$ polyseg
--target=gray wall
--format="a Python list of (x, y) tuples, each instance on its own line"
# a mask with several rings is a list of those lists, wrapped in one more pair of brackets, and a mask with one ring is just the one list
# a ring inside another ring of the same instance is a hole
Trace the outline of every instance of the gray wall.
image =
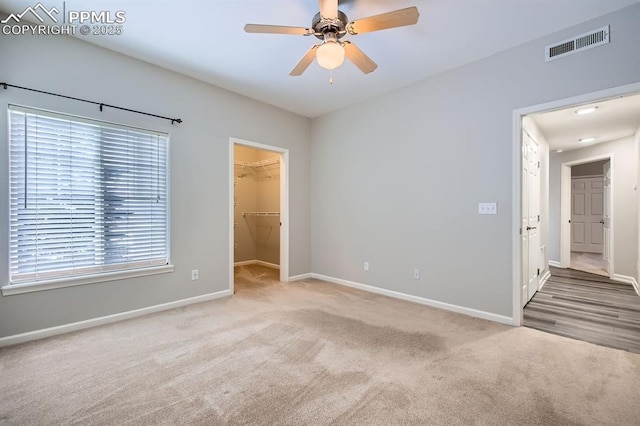
[[(510, 317), (513, 311), (512, 254), (512, 231), (519, 225), (512, 223), (513, 110), (635, 82), (640, 78), (640, 55), (633, 54), (640, 44), (640, 4), (534, 41), (368, 101), (312, 120), (311, 171), (311, 255), (313, 272)], [(545, 46), (602, 26), (611, 24), (612, 43), (547, 63), (543, 60)], [(478, 216), (478, 202), (493, 201), (498, 203), (498, 216)], [(422, 268), (423, 279), (412, 280), (412, 268)], [(370, 261), (370, 272), (363, 271), (362, 261)]]
[(638, 221), (638, 215), (636, 203), (637, 197), (634, 187), (637, 177), (636, 150), (633, 137), (618, 140), (560, 153), (551, 153), (550, 186), (550, 213), (552, 224), (550, 231), (550, 260), (560, 261), (560, 210), (561, 164), (599, 155), (613, 153), (614, 159), (612, 163), (614, 188), (613, 189), (614, 205), (613, 217), (614, 235), (614, 273), (630, 277), (636, 276)]
[[(228, 289), (229, 247), (229, 137), (235, 137), (290, 149), (290, 275), (310, 272), (309, 189), (309, 156), (310, 120), (125, 56), (65, 36), (2, 36), (0, 42), (0, 77), (10, 83), (85, 98), (183, 119), (184, 123), (173, 126), (161, 120), (107, 109), (102, 113), (93, 105), (12, 89), (0, 92), (0, 129), (6, 129), (7, 103), (15, 103), (163, 131), (170, 132), (171, 256), (175, 269), (173, 273), (10, 296), (0, 297), (0, 337), (121, 312)], [(0, 284), (8, 282), (7, 156), (0, 155), (0, 225), (0, 257)], [(200, 280), (190, 281), (190, 270), (199, 268)], [(0, 138), (0, 152), (8, 153), (7, 138)]]
[(574, 177), (595, 176), (599, 176), (603, 175), (603, 168), (605, 164), (609, 160), (603, 160), (577, 165), (571, 167), (571, 176)]

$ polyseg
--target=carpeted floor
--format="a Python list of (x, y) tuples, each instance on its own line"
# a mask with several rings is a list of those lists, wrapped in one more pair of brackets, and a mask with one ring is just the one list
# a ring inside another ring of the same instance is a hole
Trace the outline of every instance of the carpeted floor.
[(476, 424), (509, 425), (637, 425), (640, 418), (640, 355), (523, 328), (515, 328), (313, 280), (282, 285), (268, 268), (252, 267), (238, 270), (235, 296), (21, 345), (0, 349), (0, 424), (23, 425), (161, 424), (356, 425), (433, 424), (460, 425)]

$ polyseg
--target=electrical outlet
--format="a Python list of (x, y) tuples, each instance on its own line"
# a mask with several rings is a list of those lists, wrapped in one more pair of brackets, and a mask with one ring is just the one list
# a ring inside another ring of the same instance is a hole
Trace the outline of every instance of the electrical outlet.
[(369, 262), (364, 262), (364, 271), (369, 271)]
[(419, 280), (420, 278), (420, 269), (414, 269), (413, 273), (413, 277), (415, 280)]
[(191, 280), (198, 280), (199, 278), (199, 270), (197, 269), (195, 269), (191, 271)]

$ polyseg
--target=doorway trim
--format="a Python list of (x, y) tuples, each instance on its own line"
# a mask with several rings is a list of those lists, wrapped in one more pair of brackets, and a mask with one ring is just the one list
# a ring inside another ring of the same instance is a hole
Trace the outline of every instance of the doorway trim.
[(512, 325), (517, 326), (522, 325), (523, 309), (520, 302), (522, 298), (520, 281), (521, 277), (521, 264), (522, 252), (520, 231), (521, 213), (521, 197), (522, 193), (521, 186), (522, 163), (521, 158), (523, 122), (523, 117), (531, 114), (567, 108), (589, 103), (608, 100), (627, 95), (640, 94), (640, 82), (630, 84), (593, 92), (517, 109), (513, 111), (512, 156), (512, 252)]
[(611, 236), (609, 278), (614, 277), (614, 265), (615, 249), (614, 251), (615, 231), (614, 201), (615, 193), (615, 166), (613, 153), (607, 153), (589, 157), (583, 158), (567, 162), (561, 163), (561, 174), (560, 178), (561, 182), (560, 223), (560, 268), (566, 268), (570, 267), (571, 246), (571, 228), (570, 224), (571, 212), (571, 167), (574, 166), (602, 160), (609, 160), (611, 171), (611, 193), (609, 202), (611, 215)]
[(228, 200), (229, 210), (229, 245), (228, 249), (229, 257), (229, 274), (228, 276), (230, 293), (234, 295), (234, 195), (235, 191), (234, 180), (234, 149), (235, 145), (240, 145), (263, 150), (271, 151), (280, 154), (281, 159), (280, 164), (280, 267), (280, 282), (288, 282), (289, 272), (289, 150), (284, 148), (241, 139), (233, 137), (229, 137), (229, 196)]

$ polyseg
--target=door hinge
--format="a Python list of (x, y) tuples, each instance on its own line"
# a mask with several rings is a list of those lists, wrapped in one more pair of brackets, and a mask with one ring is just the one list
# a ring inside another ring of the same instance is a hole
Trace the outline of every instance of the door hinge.
[(519, 234), (522, 235), (522, 231), (523, 231), (521, 227), (519, 230)]
[(540, 276), (540, 270), (538, 267), (537, 272), (537, 276)]
[(537, 166), (539, 169), (540, 167), (540, 161), (538, 161)]
[(537, 218), (538, 222), (540, 222), (540, 215), (538, 215)]

